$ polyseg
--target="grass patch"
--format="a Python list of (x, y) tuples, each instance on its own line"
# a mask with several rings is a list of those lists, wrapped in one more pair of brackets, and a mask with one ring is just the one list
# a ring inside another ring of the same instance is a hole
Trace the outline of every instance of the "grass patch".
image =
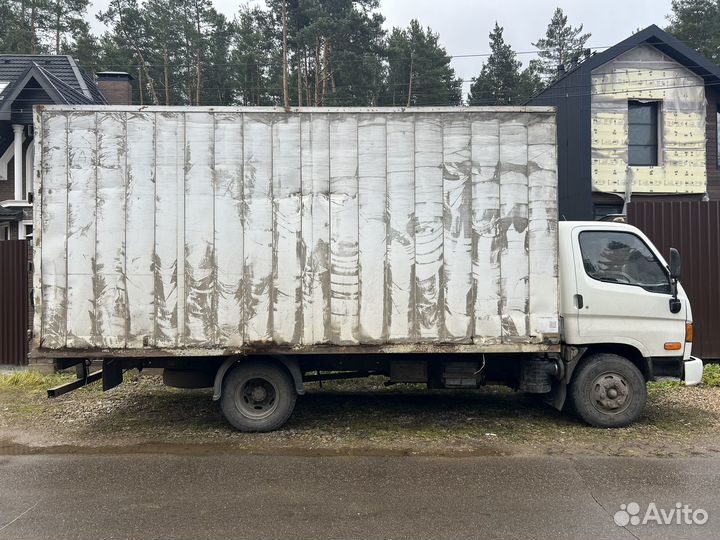
[(48, 374), (36, 371), (26, 370), (20, 370), (5, 374), (0, 374), (0, 389), (13, 389), (24, 390), (34, 392), (43, 392), (49, 388), (68, 382), (74, 379), (75, 375), (66, 374), (62, 373)]
[(712, 387), (720, 387), (720, 364), (706, 364), (704, 367), (704, 371), (702, 381), (703, 384)]

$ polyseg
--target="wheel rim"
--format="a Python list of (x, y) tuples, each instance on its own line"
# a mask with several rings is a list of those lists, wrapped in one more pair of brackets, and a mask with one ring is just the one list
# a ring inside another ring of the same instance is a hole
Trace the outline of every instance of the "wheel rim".
[(256, 419), (263, 419), (268, 417), (277, 409), (278, 403), (277, 397), (278, 393), (275, 385), (267, 379), (255, 377), (247, 379), (238, 386), (234, 398), (237, 409), (244, 415), (249, 418)]
[(600, 412), (606, 414), (618, 414), (623, 412), (629, 406), (632, 399), (632, 392), (627, 380), (620, 374), (616, 372), (607, 372), (598, 376), (593, 382), (591, 392), (591, 400), (594, 407)]

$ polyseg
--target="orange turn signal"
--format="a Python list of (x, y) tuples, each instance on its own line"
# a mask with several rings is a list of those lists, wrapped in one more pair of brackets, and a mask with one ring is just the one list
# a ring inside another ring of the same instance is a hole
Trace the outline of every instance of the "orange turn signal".
[(666, 342), (664, 345), (664, 349), (670, 351), (675, 350), (679, 350), (682, 348), (682, 344), (679, 342)]
[(693, 343), (693, 338), (694, 332), (693, 323), (689, 322), (687, 323), (686, 324), (686, 332), (685, 341), (689, 343)]

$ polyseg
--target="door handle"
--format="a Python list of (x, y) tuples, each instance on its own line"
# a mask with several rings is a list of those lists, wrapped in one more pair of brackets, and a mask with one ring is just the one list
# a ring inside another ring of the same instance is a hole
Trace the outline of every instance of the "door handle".
[(577, 309), (582, 309), (584, 306), (583, 296), (580, 294), (575, 294), (574, 297)]

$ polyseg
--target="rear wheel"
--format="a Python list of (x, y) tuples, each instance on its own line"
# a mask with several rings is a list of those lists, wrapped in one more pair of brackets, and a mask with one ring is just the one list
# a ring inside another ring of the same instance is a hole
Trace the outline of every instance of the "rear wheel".
[(643, 411), (647, 397), (647, 390), (645, 380), (639, 369), (627, 359), (618, 355), (603, 353), (587, 357), (576, 371), (570, 386), (570, 398), (579, 417), (590, 425), (607, 428), (624, 427), (635, 421)]
[(296, 393), (290, 375), (284, 367), (269, 361), (249, 361), (239, 363), (227, 373), (224, 379), (221, 400), (221, 408), (225, 417), (236, 429), (246, 432), (265, 432), (275, 430), (284, 424), (292, 413), (296, 400)]

